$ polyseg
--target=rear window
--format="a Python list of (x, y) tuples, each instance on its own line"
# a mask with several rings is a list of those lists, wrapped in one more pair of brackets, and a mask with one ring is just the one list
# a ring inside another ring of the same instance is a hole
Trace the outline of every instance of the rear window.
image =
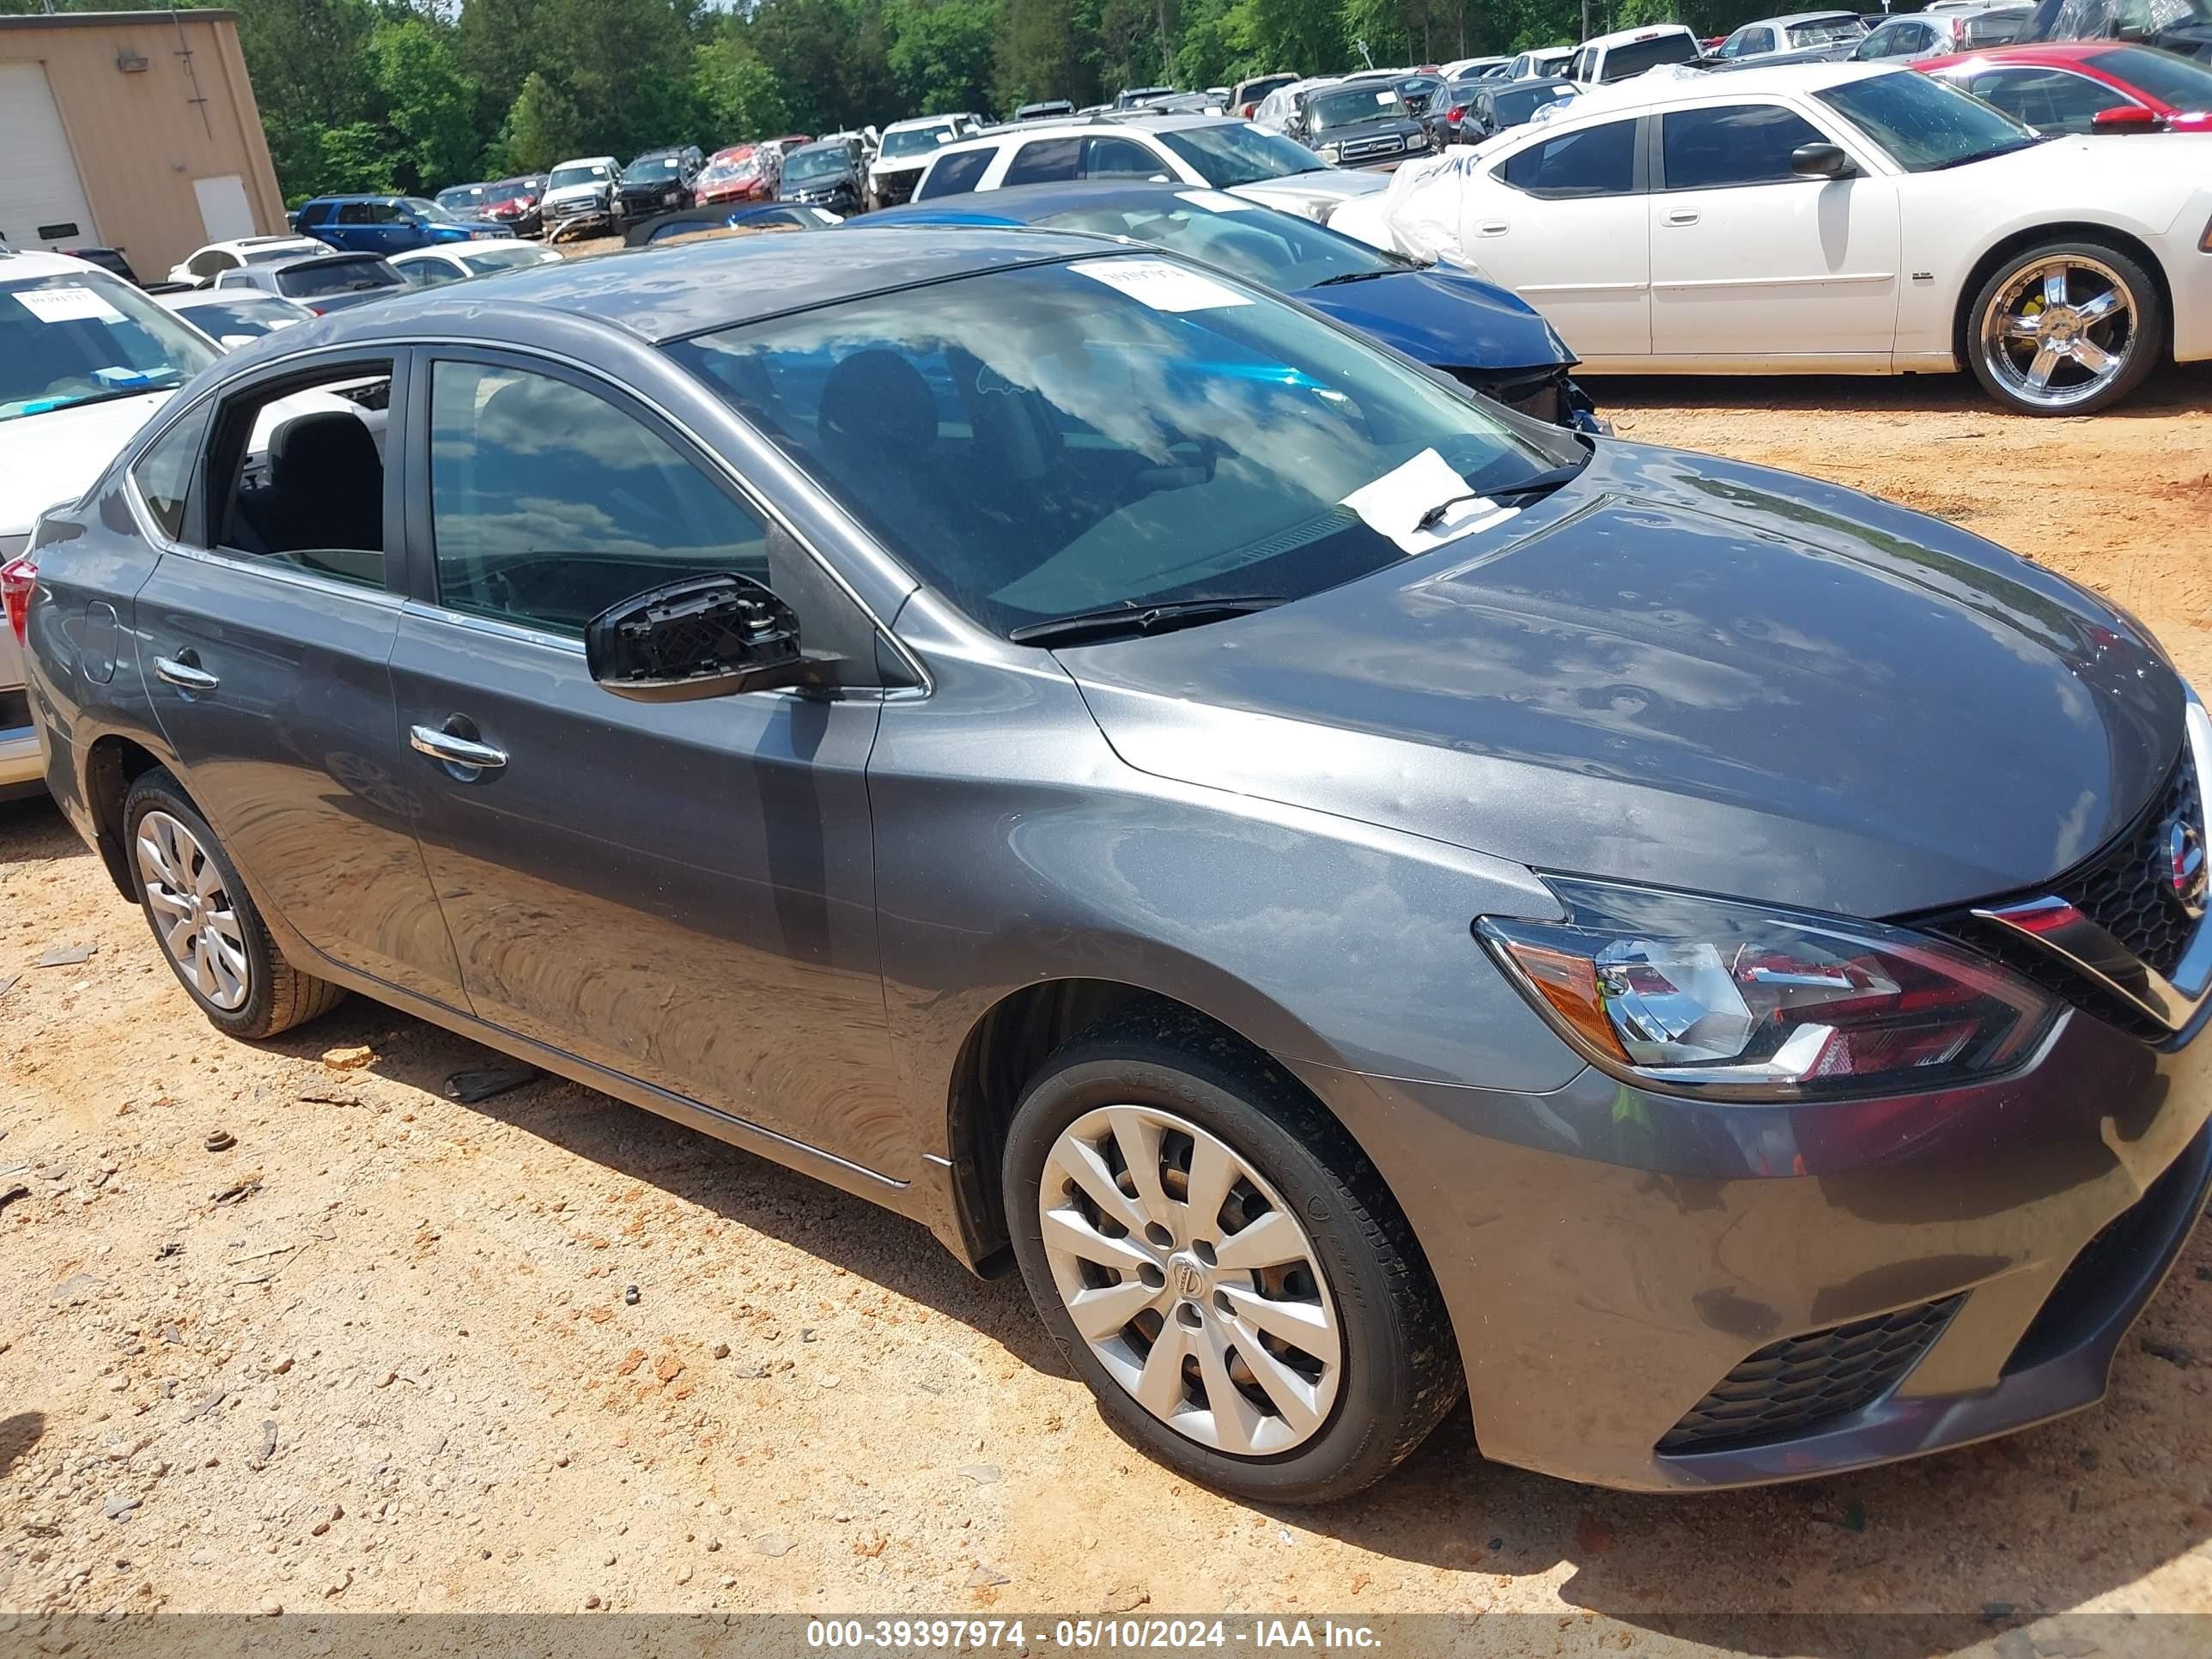
[(931, 167), (916, 192), (917, 201), (974, 191), (996, 152), (985, 149), (944, 155)]
[(2130, 46), (2089, 56), (2086, 64), (2146, 93), (2180, 111), (2212, 110), (2212, 69), (2163, 50)]
[(288, 297), (306, 298), (402, 284), (405, 279), (380, 258), (366, 257), (357, 259), (321, 261), (278, 273), (276, 279), (281, 291)]
[(1602, 58), (1601, 81), (1610, 83), (1636, 76), (1659, 65), (1693, 62), (1700, 54), (1696, 40), (1686, 33), (1670, 33), (1650, 40), (1631, 42), (1607, 50)]
[(1636, 120), (1623, 120), (1571, 131), (1528, 145), (1500, 163), (1495, 173), (1506, 184), (1534, 195), (1556, 198), (1627, 193), (1633, 188)]

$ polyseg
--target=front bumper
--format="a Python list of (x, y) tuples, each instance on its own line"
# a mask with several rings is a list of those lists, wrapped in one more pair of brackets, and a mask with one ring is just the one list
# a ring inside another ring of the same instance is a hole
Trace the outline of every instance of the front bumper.
[(1784, 1107), (1722, 1106), (1645, 1091), (1590, 1072), (1541, 1097), (1301, 1067), (1360, 1139), (1407, 1212), (1442, 1288), (1462, 1346), (1480, 1449), (1490, 1458), (1599, 1486), (1644, 1490), (1713, 1489), (1833, 1473), (1951, 1447), (2045, 1420), (2098, 1401), (2118, 1344), (2180, 1251), (2212, 1186), (2212, 1041), (2152, 1047), (2076, 1011), (2026, 1072), (1974, 1087), (1869, 1101)]
[(869, 178), (869, 192), (879, 208), (902, 204), (909, 201), (921, 178), (922, 169), (917, 167), (872, 172)]

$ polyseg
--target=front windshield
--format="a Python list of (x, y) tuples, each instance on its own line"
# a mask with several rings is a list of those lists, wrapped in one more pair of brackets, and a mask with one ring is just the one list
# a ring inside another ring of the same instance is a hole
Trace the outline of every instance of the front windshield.
[(623, 173), (623, 182), (647, 182), (661, 180), (677, 176), (680, 169), (680, 158), (671, 156), (644, 157), (634, 161)]
[(933, 151), (939, 143), (951, 141), (951, 131), (949, 125), (934, 126), (890, 131), (884, 134), (879, 153), (882, 157), (888, 158), (908, 156)]
[(1692, 62), (1700, 56), (1700, 49), (1695, 39), (1686, 32), (1630, 42), (1605, 52), (1600, 79), (1608, 83), (1636, 76), (1660, 65)]
[(1328, 90), (1310, 94), (1306, 102), (1306, 121), (1310, 131), (1320, 133), (1374, 119), (1407, 117), (1407, 110), (1395, 87), (1385, 85), (1378, 88), (1370, 84)]
[(2196, 62), (2160, 49), (2129, 45), (2089, 56), (2085, 61), (2090, 66), (2146, 93), (2177, 110), (2190, 112), (2212, 110), (2212, 70)]
[(1327, 166), (1311, 151), (1287, 137), (1242, 123), (1218, 125), (1158, 131), (1157, 139), (1192, 167), (1211, 185), (1221, 189), (1323, 169)]
[(1308, 289), (1340, 278), (1409, 270), (1408, 263), (1291, 214), (1273, 211), (1226, 196), (1206, 201), (1211, 191), (1180, 192), (1170, 203), (1122, 207), (1088, 206), (1044, 218), (1044, 224), (1145, 241), (1228, 270), (1245, 280), (1284, 291)]
[(803, 149), (793, 152), (786, 159), (782, 175), (786, 182), (804, 182), (832, 177), (846, 171), (850, 164), (848, 152), (842, 145), (830, 145), (814, 149)]
[(729, 155), (718, 156), (708, 163), (702, 173), (702, 182), (720, 182), (755, 174), (759, 171), (760, 157), (757, 150), (748, 149)]
[(425, 198), (403, 198), (403, 206), (410, 210), (421, 219), (433, 222), (456, 222), (455, 216), (436, 202)]
[(548, 189), (557, 189), (602, 181), (608, 177), (608, 169), (603, 165), (592, 165), (556, 168), (550, 176)]
[(1101, 608), (1256, 594), (1294, 600), (1399, 562), (1414, 517), (1457, 485), (1501, 490), (1555, 467), (1562, 459), (1411, 367), (1265, 294), (1158, 254), (1122, 253), (976, 274), (915, 294), (880, 295), (725, 330), (665, 348), (792, 457), (949, 601), (1000, 634)]
[(0, 282), (0, 422), (76, 405), (175, 388), (217, 357), (216, 348), (135, 288), (112, 279), (73, 273)]
[(440, 192), (435, 199), (438, 205), (450, 212), (459, 212), (471, 209), (486, 200), (491, 192), (483, 185), (453, 188)]
[(1860, 128), (1907, 172), (1927, 172), (1959, 166), (2017, 150), (2039, 141), (2033, 132), (1995, 108), (1926, 75), (1900, 70), (1833, 85), (1814, 94)]

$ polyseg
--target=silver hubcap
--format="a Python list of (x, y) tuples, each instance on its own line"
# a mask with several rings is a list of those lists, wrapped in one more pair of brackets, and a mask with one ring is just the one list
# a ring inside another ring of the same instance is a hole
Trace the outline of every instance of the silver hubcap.
[(1250, 1455), (1281, 1453), (1304, 1443), (1327, 1421), (1341, 1379), (1342, 1357), (1338, 1321), (1310, 1240), (1279, 1195), (1224, 1141), (1170, 1112), (1130, 1104), (1095, 1109), (1076, 1121), (1057, 1139), (1041, 1179), (1042, 1239), (1062, 1304), (1093, 1353), (1132, 1398), (1179, 1433), (1219, 1451)]
[(1983, 319), (1981, 345), (1985, 363), (1995, 378), (2021, 399), (2042, 408), (2063, 408), (2086, 401), (2108, 386), (2124, 372), (2136, 348), (2136, 314), (2129, 290), (2114, 270), (2081, 255), (2030, 263), (2017, 271), (1996, 296)]
[(162, 811), (152, 811), (140, 820), (136, 847), (137, 862), (157, 933), (185, 978), (210, 1004), (224, 1012), (235, 1011), (247, 1000), (251, 978), (242, 933), (220, 870), (185, 824)]

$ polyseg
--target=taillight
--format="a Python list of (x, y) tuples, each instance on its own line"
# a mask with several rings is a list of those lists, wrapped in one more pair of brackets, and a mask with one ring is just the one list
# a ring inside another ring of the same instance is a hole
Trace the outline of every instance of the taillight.
[(1448, 112), (1447, 119), (1455, 125), (1461, 121), (1466, 113), (1467, 106), (1452, 106)]
[(19, 645), (26, 644), (30, 604), (36, 585), (37, 565), (32, 557), (24, 555), (0, 566), (0, 607), (4, 607), (7, 622)]

